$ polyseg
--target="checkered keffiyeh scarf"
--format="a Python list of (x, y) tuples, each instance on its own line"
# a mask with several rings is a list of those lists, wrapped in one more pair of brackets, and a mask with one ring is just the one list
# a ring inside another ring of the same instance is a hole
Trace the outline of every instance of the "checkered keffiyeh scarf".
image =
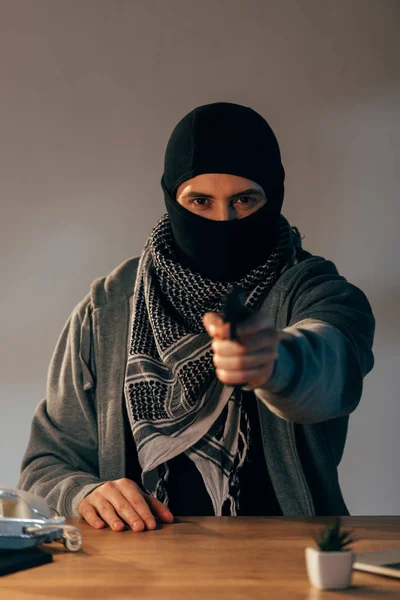
[[(228, 506), (228, 514), (236, 515), (239, 507), (239, 492), (238, 473), (245, 459), (250, 436), (249, 423), (241, 402), (232, 386), (223, 385), (216, 377), (212, 360), (211, 341), (202, 323), (204, 312), (220, 312), (224, 298), (232, 284), (212, 281), (183, 266), (176, 260), (172, 232), (168, 218), (165, 214), (153, 229), (140, 258), (134, 291), (130, 343), (124, 389), (128, 415), (142, 470), (142, 482), (148, 493), (168, 504), (168, 461), (183, 452), (194, 462), (200, 473), (213, 504), (215, 515), (219, 516)], [(277, 279), (282, 268), (291, 259), (296, 242), (300, 243), (298, 235), (282, 215), (276, 249), (266, 262), (251, 271), (238, 283), (245, 290), (248, 307), (258, 308)]]

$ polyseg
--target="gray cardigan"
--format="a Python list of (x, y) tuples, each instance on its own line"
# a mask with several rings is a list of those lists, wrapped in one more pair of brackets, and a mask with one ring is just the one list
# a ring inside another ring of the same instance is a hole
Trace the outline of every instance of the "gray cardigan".
[[(337, 471), (345, 446), (349, 415), (357, 406), (361, 397), (363, 378), (373, 367), (372, 345), (375, 323), (370, 306), (363, 292), (340, 276), (332, 262), (305, 252), (302, 261), (286, 270), (280, 277), (261, 308), (269, 313), (278, 328), (286, 332), (280, 344), (276, 368), (266, 390), (256, 390), (265, 458), (279, 503), (285, 515), (318, 515), (349, 514), (340, 490)], [(18, 487), (46, 498), (51, 507), (62, 515), (76, 515), (79, 502), (96, 487), (106, 481), (126, 477), (125, 442), (123, 411), (123, 385), (127, 355), (133, 287), (138, 259), (132, 258), (124, 262), (109, 275), (94, 282), (89, 293), (73, 311), (60, 336), (50, 364), (46, 397), (38, 405), (33, 419), (29, 443), (23, 459)]]

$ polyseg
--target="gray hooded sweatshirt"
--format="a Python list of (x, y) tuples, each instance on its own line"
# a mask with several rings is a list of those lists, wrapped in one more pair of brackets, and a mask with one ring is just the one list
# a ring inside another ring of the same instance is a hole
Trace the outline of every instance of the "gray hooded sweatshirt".
[[(284, 515), (349, 515), (340, 488), (337, 468), (343, 455), (350, 413), (355, 410), (361, 398), (363, 379), (373, 366), (372, 347), (375, 323), (370, 306), (363, 292), (339, 275), (333, 262), (303, 252), (303, 260), (283, 272), (260, 308), (271, 316), (277, 328), (284, 331), (284, 339), (280, 342), (275, 369), (266, 389), (255, 389), (265, 458), (275, 492)], [(60, 336), (50, 364), (46, 396), (36, 408), (27, 449), (24, 455), (18, 487), (46, 498), (50, 506), (61, 515), (77, 515), (78, 505), (84, 497), (104, 482), (126, 477), (126, 466), (123, 387), (129, 340), (133, 291), (138, 257), (124, 262), (109, 275), (94, 282), (89, 293), (72, 312)]]

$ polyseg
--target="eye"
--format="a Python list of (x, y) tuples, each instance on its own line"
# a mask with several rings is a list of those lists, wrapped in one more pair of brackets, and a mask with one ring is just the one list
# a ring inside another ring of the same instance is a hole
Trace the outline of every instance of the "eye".
[(234, 203), (240, 203), (240, 205), (247, 208), (248, 207), (252, 207), (258, 204), (259, 200), (257, 198), (248, 196), (244, 196), (244, 197), (237, 198)]
[(189, 203), (192, 205), (200, 207), (202, 207), (206, 206), (209, 201), (209, 199), (208, 198), (200, 197), (199, 198), (195, 198), (191, 199)]

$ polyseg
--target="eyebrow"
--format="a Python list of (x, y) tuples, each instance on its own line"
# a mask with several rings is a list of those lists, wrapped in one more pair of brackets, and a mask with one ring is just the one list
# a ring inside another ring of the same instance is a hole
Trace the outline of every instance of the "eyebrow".
[[(231, 196), (230, 197), (231, 200), (244, 196), (251, 195), (264, 196), (263, 191), (255, 188), (249, 188)], [(211, 199), (215, 197), (210, 194), (203, 193), (195, 191), (191, 191), (183, 195), (183, 197), (188, 198), (199, 198), (197, 197), (205, 198), (209, 198)]]

